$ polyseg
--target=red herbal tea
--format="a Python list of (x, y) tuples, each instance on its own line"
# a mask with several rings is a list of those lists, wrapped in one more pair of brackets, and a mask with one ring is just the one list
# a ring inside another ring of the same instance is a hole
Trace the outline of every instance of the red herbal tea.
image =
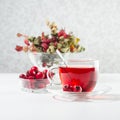
[(63, 91), (79, 92), (88, 92), (92, 91), (96, 84), (97, 78), (97, 73), (95, 67), (59, 67), (59, 74), (62, 86), (63, 86)]
[(95, 87), (97, 80), (97, 78), (99, 70), (99, 62), (98, 60), (88, 59), (74, 59), (66, 61), (68, 65), (62, 64), (57, 67), (52, 67), (50, 68), (48, 73), (50, 72), (54, 72), (52, 71), (57, 70), (57, 73), (59, 73), (59, 78), (54, 78), (54, 77), (52, 78), (48, 76), (49, 82), (53, 84), (58, 85), (57, 79), (58, 80), (60, 81), (59, 86), (61, 83), (63, 91), (72, 92), (91, 92)]

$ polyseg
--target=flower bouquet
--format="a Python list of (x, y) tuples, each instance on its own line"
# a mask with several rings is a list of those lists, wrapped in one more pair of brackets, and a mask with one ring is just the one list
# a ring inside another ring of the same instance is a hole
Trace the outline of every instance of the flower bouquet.
[(47, 25), (50, 29), (50, 34), (45, 34), (43, 31), (42, 34), (36, 37), (37, 36), (30, 36), (19, 33), (17, 33), (17, 37), (23, 37), (24, 39), (25, 46), (17, 45), (16, 46), (15, 50), (19, 52), (22, 51), (27, 52), (29, 57), (31, 61), (34, 65), (39, 67), (40, 68), (48, 68), (54, 65), (55, 64), (59, 64), (61, 61), (59, 57), (56, 53), (56, 50), (59, 50), (65, 58), (69, 53), (78, 53), (84, 51), (85, 51), (85, 49), (84, 47), (80, 45), (80, 39), (74, 36), (72, 32), (67, 33), (65, 30), (66, 29), (60, 29), (59, 31), (57, 25), (53, 22), (51, 22), (47, 21)]

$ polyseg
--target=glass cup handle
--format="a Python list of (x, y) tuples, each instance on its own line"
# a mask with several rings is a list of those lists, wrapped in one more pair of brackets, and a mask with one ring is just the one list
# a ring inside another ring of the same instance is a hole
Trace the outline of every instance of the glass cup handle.
[[(60, 80), (59, 81), (57, 81), (59, 79), (59, 76), (56, 76), (56, 73), (53, 75), (54, 72), (53, 72), (54, 70), (58, 70), (59, 66), (54, 66), (54, 67), (51, 67), (48, 69), (48, 72), (47, 72), (47, 77), (51, 85), (55, 84), (54, 85), (60, 85)], [(58, 77), (55, 79), (55, 76)], [(57, 80), (56, 80), (57, 79)]]

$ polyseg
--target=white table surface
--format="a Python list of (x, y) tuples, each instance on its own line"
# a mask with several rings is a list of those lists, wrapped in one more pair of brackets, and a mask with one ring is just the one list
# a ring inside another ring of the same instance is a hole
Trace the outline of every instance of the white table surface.
[(1, 73), (0, 76), (0, 120), (120, 120), (120, 74), (100, 74), (99, 79), (97, 84), (106, 85), (113, 88), (106, 94), (111, 95), (110, 99), (107, 98), (103, 100), (98, 100), (98, 99), (91, 101), (78, 101), (72, 102), (60, 101), (53, 98), (53, 94), (51, 93), (41, 94), (37, 94), (25, 92), (21, 91), (20, 86), (20, 81), (18, 78), (18, 74), (13, 74)]

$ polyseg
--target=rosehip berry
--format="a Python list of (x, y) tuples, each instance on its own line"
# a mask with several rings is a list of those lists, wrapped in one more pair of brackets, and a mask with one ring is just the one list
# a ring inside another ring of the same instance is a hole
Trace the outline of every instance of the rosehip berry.
[(77, 85), (75, 85), (73, 91), (74, 92), (82, 92), (82, 90), (81, 86)]
[(46, 68), (43, 72), (43, 73), (47, 74), (47, 70), (48, 71)]
[(39, 71), (36, 75), (36, 79), (43, 79), (43, 73)]
[(38, 72), (38, 68), (36, 66), (32, 66), (34, 67), (31, 67), (31, 71), (32, 70), (36, 72)]
[(26, 73), (26, 77), (29, 77), (30, 76), (29, 69)]
[(42, 79), (45, 79), (45, 73), (42, 72)]
[(42, 67), (46, 67), (47, 65), (47, 63), (43, 62), (42, 65)]
[(46, 79), (47, 78), (47, 74), (43, 72), (43, 79)]
[(18, 52), (22, 51), (23, 50), (23, 46), (16, 45), (15, 51), (16, 50)]
[(25, 38), (24, 42), (28, 47), (30, 44), (28, 40), (26, 39)]
[(29, 70), (30, 76), (36, 76), (36, 71), (32, 69)]
[(20, 74), (19, 77), (22, 78), (26, 79), (26, 75), (24, 74)]
[(63, 86), (63, 91), (69, 91), (69, 85), (67, 84)]
[(63, 38), (68, 38), (68, 36), (65, 32), (63, 36), (65, 37)]
[(17, 37), (19, 37), (24, 36), (20, 33), (17, 33)]
[(63, 36), (65, 33), (65, 31), (63, 29), (59, 31), (58, 36), (59, 37)]
[(43, 43), (41, 45), (45, 50), (48, 49), (49, 46), (47, 45), (49, 44)]
[(55, 74), (56, 73), (51, 72), (51, 76), (52, 78)]
[(47, 71), (49, 70), (45, 70), (43, 71), (44, 77), (42, 78), (46, 79), (47, 77)]
[(43, 43), (49, 44), (50, 42), (50, 40), (48, 39), (43, 39), (42, 42)]

